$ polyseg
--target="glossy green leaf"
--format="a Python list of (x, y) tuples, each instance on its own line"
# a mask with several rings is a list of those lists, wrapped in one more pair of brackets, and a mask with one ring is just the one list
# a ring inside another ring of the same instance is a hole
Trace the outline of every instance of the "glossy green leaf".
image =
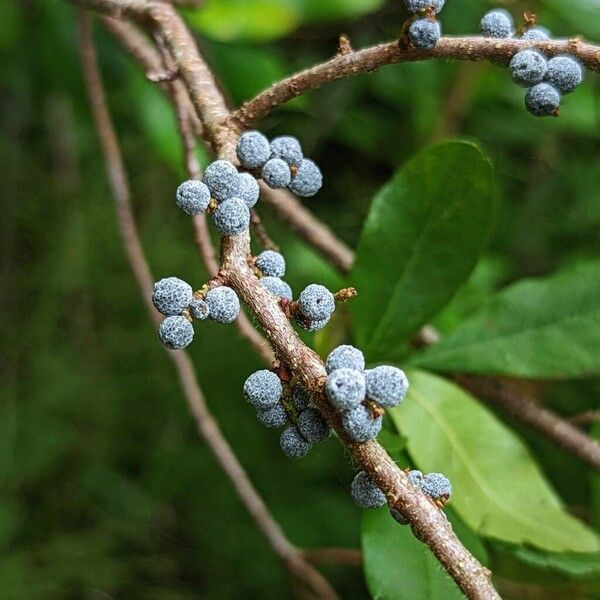
[(455, 584), (443, 570), (431, 552), (413, 536), (410, 527), (397, 524), (389, 514), (388, 509), (368, 510), (363, 516), (361, 533), (366, 579), (370, 594), (376, 600), (429, 600), (438, 599), (451, 600), (464, 598)]
[(490, 163), (477, 147), (471, 143), (451, 141), (429, 148), (410, 160), (376, 196), (359, 241), (355, 265), (350, 278), (360, 294), (351, 304), (358, 343), (372, 360), (393, 355), (399, 344), (415, 332), (444, 306), (467, 279), (476, 264), (489, 234), (493, 215), (494, 199), (493, 173)]
[(541, 569), (555, 571), (572, 577), (583, 578), (591, 577), (600, 575), (600, 553), (589, 554), (569, 553), (550, 553), (526, 547), (518, 547), (514, 549), (514, 556), (526, 564)]
[(420, 371), (410, 371), (409, 376), (410, 386), (408, 396), (402, 405), (389, 411), (396, 425), (407, 438), (408, 451), (421, 470), (442, 472), (450, 478), (454, 488), (452, 506), (469, 527), (483, 536), (518, 544), (527, 544), (554, 552), (597, 552), (600, 548), (598, 537), (582, 523), (567, 513), (527, 449), (517, 436), (476, 400), (456, 386), (437, 376)]
[(509, 375), (534, 378), (586, 377), (600, 373), (600, 260), (578, 266), (550, 277), (527, 280), (514, 284), (495, 296), (474, 316), (437, 344), (412, 359), (412, 364), (437, 370)]

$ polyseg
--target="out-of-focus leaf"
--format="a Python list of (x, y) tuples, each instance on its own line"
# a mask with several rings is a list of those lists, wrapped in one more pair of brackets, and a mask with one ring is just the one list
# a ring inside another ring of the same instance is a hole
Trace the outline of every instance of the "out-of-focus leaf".
[(518, 559), (531, 566), (542, 569), (555, 571), (573, 577), (583, 578), (596, 576), (600, 574), (600, 554), (596, 553), (592, 554), (570, 553), (554, 553), (544, 552), (539, 550), (521, 546), (515, 548), (513, 553)]
[(557, 15), (565, 28), (570, 32), (573, 37), (582, 34), (592, 39), (596, 39), (600, 38), (600, 2), (597, 0), (570, 0), (568, 3), (560, 0), (546, 0), (543, 7), (548, 11)]
[(367, 13), (372, 12), (380, 8), (385, 2), (385, 0), (285, 0), (286, 4), (295, 5), (301, 13), (303, 21), (320, 23), (330, 20), (352, 19)]
[(453, 484), (452, 506), (469, 527), (481, 535), (517, 544), (528, 544), (553, 552), (597, 552), (600, 548), (598, 537), (582, 523), (567, 513), (530, 454), (519, 438), (489, 411), (458, 387), (434, 375), (419, 371), (410, 371), (409, 376), (410, 386), (408, 396), (402, 405), (389, 411), (396, 425), (407, 438), (409, 452), (421, 470), (444, 472)]

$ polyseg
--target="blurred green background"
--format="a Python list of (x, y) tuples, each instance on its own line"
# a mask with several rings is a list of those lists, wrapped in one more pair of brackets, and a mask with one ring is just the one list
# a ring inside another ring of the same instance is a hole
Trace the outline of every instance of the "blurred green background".
[[(120, 245), (114, 211), (80, 73), (72, 8), (59, 0), (3, 0), (0, 4), (0, 182), (2, 209), (0, 223), (1, 332), (0, 377), (0, 599), (135, 598), (157, 600), (290, 597), (290, 587), (277, 561), (197, 435), (173, 371), (148, 320)], [(389, 66), (379, 72), (327, 86), (271, 114), (259, 127), (269, 135), (290, 133), (300, 138), (307, 154), (318, 161), (326, 176), (323, 190), (306, 204), (353, 247), (374, 193), (404, 161), (430, 142), (457, 136), (477, 141), (494, 160), (501, 202), (493, 238), (460, 306), (466, 314), (502, 285), (526, 275), (545, 274), (584, 258), (598, 257), (600, 246), (600, 87), (595, 75), (564, 101), (561, 119), (536, 120), (523, 110), (523, 91), (511, 84), (505, 70), (487, 64), (438, 62)], [(234, 450), (290, 538), (301, 547), (359, 546), (360, 510), (349, 501), (347, 489), (354, 471), (337, 443), (321, 444), (303, 461), (291, 462), (279, 452), (277, 433), (262, 428), (240, 395), (242, 382), (260, 361), (233, 328), (203, 324), (190, 350), (206, 396)], [(238, 104), (280, 77), (333, 55), (341, 31), (358, 47), (396, 37), (406, 16), (400, 1), (368, 0), (206, 0), (203, 7), (184, 11), (231, 101)], [(95, 30), (109, 98), (131, 179), (136, 213), (150, 264), (157, 278), (173, 274), (199, 285), (204, 281), (189, 220), (173, 208), (173, 192), (182, 175), (180, 147), (168, 103), (99, 25)], [(596, 582), (529, 566), (502, 547), (488, 545), (506, 598), (593, 598)], [(568, 506), (586, 521), (600, 520), (600, 506), (589, 471), (538, 435), (517, 427)], [(600, 41), (600, 9), (585, 0), (504, 3), (515, 15), (532, 10), (557, 35), (581, 34)], [(260, 211), (288, 258), (290, 283), (296, 290), (313, 280), (337, 287), (341, 278), (282, 226), (265, 205)], [(547, 404), (566, 415), (597, 407), (598, 381), (579, 381), (546, 389)], [(447, 34), (474, 32), (488, 2), (448, 0), (441, 21)], [(368, 597), (361, 571), (349, 566), (323, 569), (344, 599)]]

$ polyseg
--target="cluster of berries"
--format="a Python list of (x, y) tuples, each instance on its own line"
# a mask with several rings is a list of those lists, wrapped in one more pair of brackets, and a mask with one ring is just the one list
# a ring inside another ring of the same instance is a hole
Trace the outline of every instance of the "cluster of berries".
[(342, 422), (345, 430), (351, 439), (357, 442), (365, 442), (375, 438), (381, 430), (384, 410), (398, 405), (403, 399), (408, 388), (408, 381), (403, 371), (393, 366), (381, 366), (365, 370), (365, 360), (361, 351), (349, 345), (342, 345), (333, 350), (326, 359), (326, 367), (328, 375), (325, 387), (326, 395), (333, 406), (342, 412)]
[(191, 319), (204, 320), (208, 318), (220, 323), (230, 323), (236, 319), (240, 310), (240, 303), (237, 295), (232, 288), (225, 286), (214, 287), (205, 293), (198, 292), (194, 293), (192, 287), (184, 281), (175, 277), (167, 277), (155, 283), (152, 297), (152, 301), (156, 309), (166, 317), (159, 326), (159, 338), (167, 348), (174, 350), (180, 350), (188, 346), (193, 339), (194, 331)]
[(240, 138), (237, 147), (237, 154), (241, 164), (249, 172), (239, 172), (234, 164), (226, 160), (216, 160), (206, 168), (202, 181), (190, 180), (183, 182), (176, 191), (176, 203), (186, 214), (195, 215), (212, 211), (214, 225), (224, 235), (237, 235), (248, 229), (250, 221), (250, 210), (258, 201), (260, 193), (257, 178), (261, 177), (266, 184), (273, 188), (286, 187), (299, 196), (307, 197), (316, 194), (322, 185), (322, 174), (314, 162), (303, 157), (301, 146), (296, 138), (289, 136), (283, 136), (276, 138), (270, 143), (264, 135), (256, 131), (245, 132)]
[(275, 373), (266, 369), (257, 371), (248, 377), (244, 384), (244, 396), (256, 410), (258, 420), (267, 427), (276, 428), (287, 426), (282, 433), (280, 439), (280, 446), (284, 454), (292, 458), (301, 458), (309, 452), (313, 444), (326, 440), (330, 436), (331, 429), (317, 408), (310, 406), (310, 395), (307, 389), (298, 383), (292, 386), (288, 385), (284, 387), (279, 376)]
[[(525, 49), (514, 55), (508, 67), (515, 83), (528, 89), (525, 96), (525, 104), (528, 111), (535, 116), (558, 116), (562, 94), (572, 93), (583, 80), (583, 70), (581, 65), (573, 58), (569, 56), (558, 56), (548, 60), (543, 53), (535, 49)], [(483, 35), (495, 38), (506, 38), (514, 35), (514, 24), (510, 13), (502, 9), (497, 9), (487, 13), (482, 19), (480, 24)], [(523, 33), (522, 40), (541, 41), (551, 39), (548, 31), (540, 27), (535, 27)]]
[(410, 24), (408, 31), (409, 40), (414, 47), (419, 49), (426, 50), (434, 48), (440, 40), (442, 33), (440, 23), (435, 17), (442, 9), (446, 0), (404, 0), (408, 11), (412, 15), (416, 15), (416, 19)]

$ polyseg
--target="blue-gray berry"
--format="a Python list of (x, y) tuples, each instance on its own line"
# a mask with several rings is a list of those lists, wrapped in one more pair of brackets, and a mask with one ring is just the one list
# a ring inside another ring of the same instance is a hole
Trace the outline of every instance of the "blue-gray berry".
[(231, 162), (224, 160), (217, 160), (210, 164), (206, 169), (203, 177), (203, 181), (208, 187), (212, 195), (218, 202), (222, 202), (232, 197), (236, 196), (239, 188), (239, 174), (236, 168)]
[(557, 116), (559, 110), (561, 97), (560, 93), (553, 87), (546, 83), (540, 83), (528, 90), (525, 96), (525, 104), (528, 111), (535, 116)]
[(271, 428), (276, 428), (283, 427), (287, 422), (287, 414), (284, 407), (278, 403), (263, 409), (257, 409), (257, 420), (265, 426)]
[(189, 180), (182, 183), (178, 188), (176, 194), (176, 203), (187, 215), (196, 215), (205, 212), (210, 202), (211, 194), (209, 189), (203, 182), (196, 180)]
[(351, 494), (353, 499), (358, 506), (365, 509), (372, 508), (378, 508), (385, 505), (387, 501), (385, 496), (365, 471), (360, 471), (353, 480), (351, 486)]
[(190, 302), (189, 309), (191, 316), (196, 319), (201, 320), (208, 318), (210, 310), (208, 304), (204, 300), (196, 298), (192, 298), (194, 299)]
[(382, 417), (374, 418), (368, 408), (360, 404), (357, 406), (344, 412), (342, 416), (342, 423), (345, 430), (353, 441), (361, 443), (375, 438), (381, 430), (383, 421)]
[(310, 451), (312, 444), (305, 440), (295, 426), (290, 426), (282, 432), (280, 439), (280, 445), (281, 449), (285, 455), (291, 458), (300, 458), (306, 455)]
[(570, 93), (583, 81), (583, 71), (581, 65), (574, 59), (568, 56), (558, 56), (549, 60), (547, 64), (547, 68), (544, 81), (549, 84), (562, 93)]
[(295, 315), (294, 318), (295, 323), (304, 330), (310, 332), (314, 332), (319, 330), (326, 326), (330, 319), (330, 316), (325, 319), (317, 320), (308, 320), (301, 315)]
[(261, 133), (257, 131), (248, 131), (241, 136), (236, 147), (237, 156), (240, 162), (245, 168), (252, 169), (263, 166), (269, 158), (271, 153), (271, 149), (268, 139)]
[(420, 470), (414, 470), (410, 471), (407, 475), (408, 480), (416, 487), (421, 488), (423, 483), (424, 475)]
[(254, 406), (258, 409), (265, 409), (273, 406), (278, 405), (283, 393), (283, 388), (279, 377), (274, 373), (266, 369), (262, 369), (251, 374), (246, 380), (243, 388), (246, 399)]
[(290, 183), (291, 177), (291, 173), (289, 165), (283, 160), (279, 158), (273, 158), (268, 160), (263, 167), (261, 172), (261, 176), (264, 182), (270, 187), (276, 189), (285, 187)]
[(408, 388), (408, 381), (403, 371), (396, 367), (384, 365), (365, 371), (366, 391), (366, 396), (380, 405), (387, 408), (393, 407), (399, 404), (403, 399)]
[(249, 173), (241, 173), (239, 176), (239, 187), (237, 196), (243, 200), (249, 208), (253, 208), (259, 199), (260, 191), (259, 186), (255, 178)]
[(433, 8), (436, 14), (440, 12), (445, 4), (445, 0), (405, 0), (406, 7), (409, 13), (414, 14), (418, 13), (425, 10), (429, 8)]
[(278, 297), (283, 298), (290, 300), (293, 298), (293, 293), (291, 287), (284, 281), (278, 277), (268, 276), (266, 277), (262, 277), (259, 281), (260, 284), (273, 294)]
[(190, 304), (193, 298), (193, 291), (191, 286), (184, 281), (176, 277), (169, 277), (162, 279), (154, 284), (152, 299), (153, 304), (158, 311), (165, 316), (180, 315)]
[(303, 159), (303, 154), (300, 143), (295, 137), (289, 136), (281, 136), (274, 138), (271, 142), (271, 158), (279, 158), (285, 161), (290, 166), (299, 167)]
[(543, 27), (534, 27), (525, 32), (522, 36), (522, 39), (526, 40), (535, 41), (541, 41), (546, 40), (550, 38), (550, 31)]
[(284, 257), (278, 252), (271, 250), (263, 250), (256, 258), (255, 265), (265, 276), (281, 277), (285, 276), (286, 264)]
[(354, 369), (359, 371), (363, 371), (365, 367), (365, 361), (363, 353), (358, 349), (350, 345), (340, 345), (330, 352), (326, 360), (326, 369), (328, 373), (340, 368), (345, 368)]
[(319, 321), (329, 318), (335, 309), (335, 299), (333, 294), (324, 286), (317, 284), (310, 284), (302, 291), (299, 297), (298, 304), (300, 311), (307, 319)]
[(309, 407), (311, 397), (309, 391), (301, 383), (296, 383), (294, 386), (292, 391), (291, 402), (294, 409), (298, 414), (305, 410)]
[(163, 320), (159, 327), (159, 338), (166, 347), (172, 350), (180, 350), (188, 346), (193, 339), (194, 331), (192, 324), (184, 316), (178, 315), (169, 316)]
[(509, 12), (503, 9), (495, 9), (484, 15), (480, 22), (480, 29), (482, 34), (487, 37), (498, 38), (506, 38), (511, 36), (513, 32), (513, 19)]
[(319, 411), (315, 408), (309, 408), (299, 413), (296, 424), (301, 434), (308, 442), (317, 443), (325, 440), (330, 436), (331, 428)]
[(448, 499), (452, 493), (452, 486), (449, 480), (441, 473), (430, 473), (425, 475), (422, 481), (421, 490), (435, 500), (440, 499)]
[(310, 197), (316, 194), (322, 186), (323, 179), (322, 174), (318, 166), (311, 159), (303, 159), (296, 173), (292, 178), (287, 188), (299, 197)]
[(411, 44), (416, 48), (425, 50), (435, 48), (441, 37), (441, 27), (439, 22), (428, 18), (424, 18), (415, 21), (410, 25), (408, 33)]
[(240, 304), (239, 299), (236, 293), (232, 288), (225, 286), (220, 286), (211, 290), (206, 294), (205, 301), (208, 305), (209, 309), (209, 316), (211, 320), (222, 323), (231, 323), (238, 317), (240, 310)]
[(526, 49), (521, 51), (514, 55), (509, 64), (509, 68), (513, 81), (519, 85), (526, 87), (530, 87), (541, 82), (546, 74), (548, 60), (537, 50)]
[(231, 236), (239, 234), (248, 229), (250, 221), (250, 214), (249, 209), (244, 200), (234, 197), (219, 204), (213, 215), (213, 223), (222, 234)]
[(342, 368), (334, 371), (328, 375), (325, 387), (326, 394), (333, 405), (340, 410), (345, 411), (349, 410), (359, 405), (365, 399), (365, 378), (361, 372), (351, 369)]

